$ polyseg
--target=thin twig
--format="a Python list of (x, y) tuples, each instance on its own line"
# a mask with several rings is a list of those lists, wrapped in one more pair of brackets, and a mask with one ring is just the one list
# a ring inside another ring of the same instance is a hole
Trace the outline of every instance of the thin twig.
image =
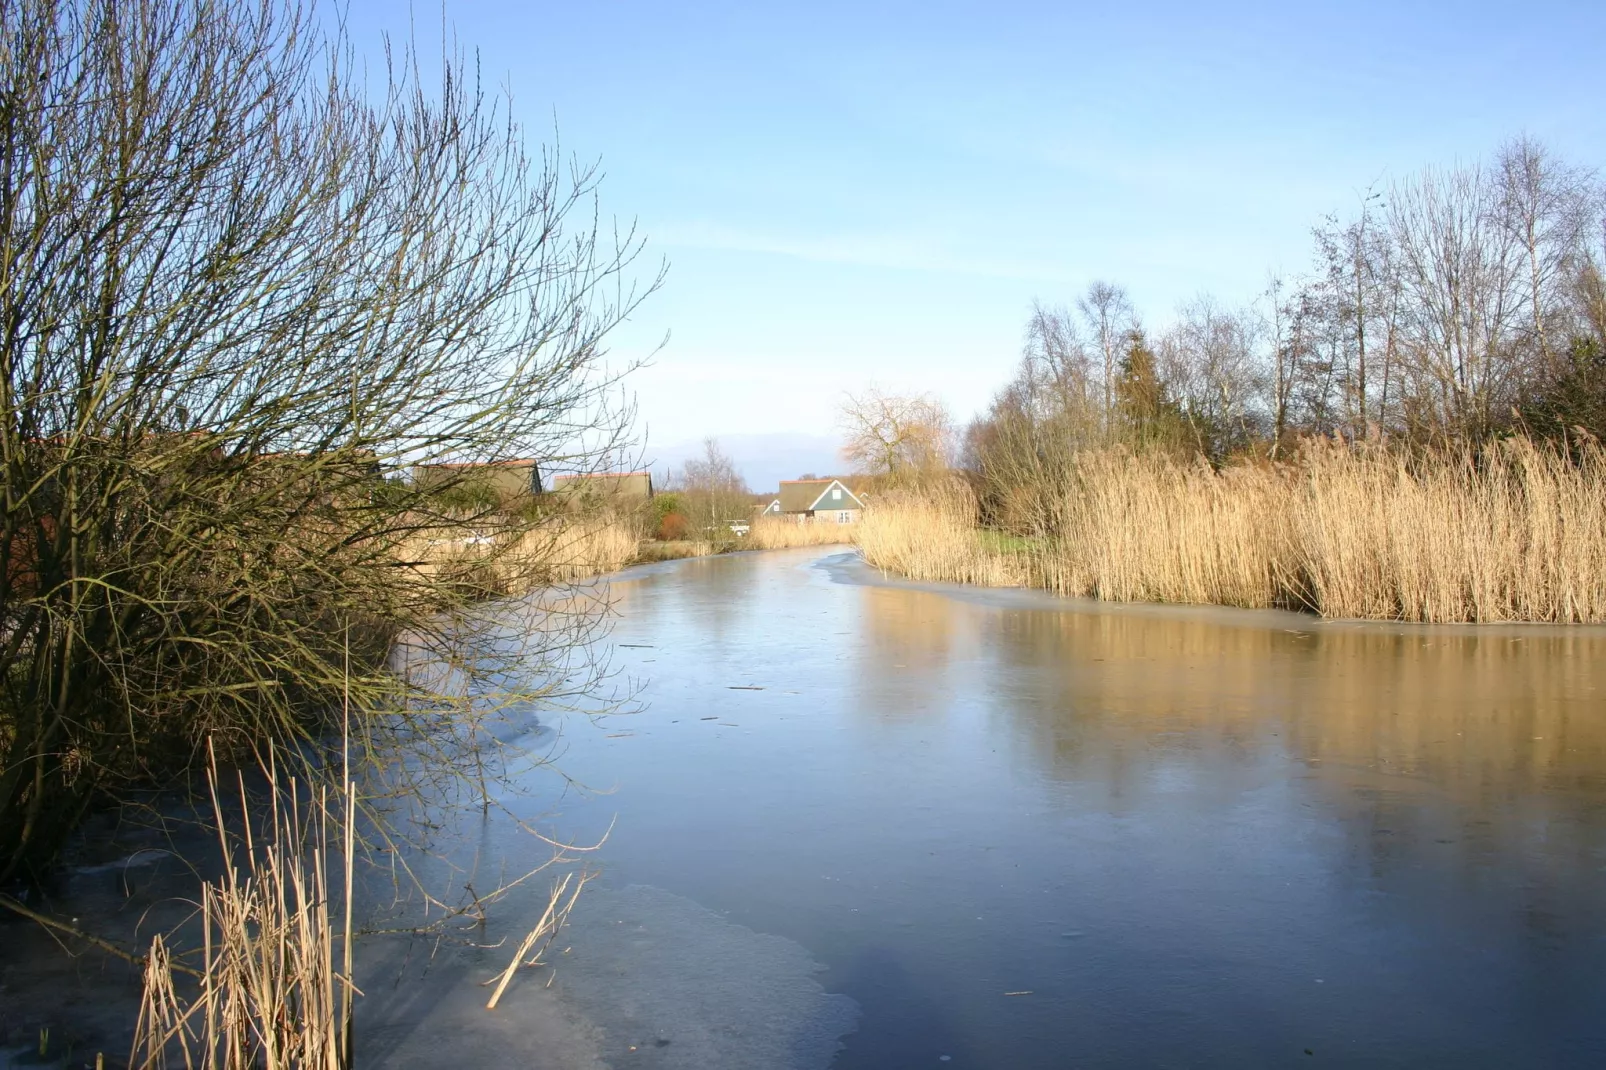
[[(92, 935), (68, 923), (33, 910), (8, 895), (0, 894), (0, 906), (36, 922), (45, 927), (80, 939), (105, 952), (142, 968), (146, 966), (149, 957), (128, 950), (106, 939)], [(172, 963), (170, 968), (198, 979), (203, 976), (202, 971), (177, 963)]]

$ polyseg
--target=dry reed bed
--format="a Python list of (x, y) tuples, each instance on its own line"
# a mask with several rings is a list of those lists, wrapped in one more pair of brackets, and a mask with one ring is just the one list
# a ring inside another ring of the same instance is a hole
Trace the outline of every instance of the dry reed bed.
[(1068, 490), (1048, 504), (1049, 533), (1014, 551), (991, 548), (973, 530), (974, 507), (962, 487), (888, 503), (865, 519), (860, 543), (870, 564), (917, 578), (974, 583), (1028, 583), (1066, 594), (1120, 600), (1308, 608), (1328, 616), (1432, 622), (1524, 621), (1606, 622), (1606, 452), (1589, 446), (1577, 464), (1553, 450), (1518, 439), (1473, 451), (1448, 452), (1408, 458), (1382, 451), (1312, 444), (1292, 464), (1211, 470), (1208, 466), (1114, 452), (1079, 454), (1070, 466)]
[(803, 522), (772, 518), (760, 518), (752, 524), (748, 533), (742, 540), (740, 548), (758, 550), (791, 548), (852, 543), (855, 537), (854, 526), (819, 521)]
[(857, 525), (857, 540), (864, 559), (873, 566), (918, 580), (997, 586), (1017, 586), (1032, 582), (1033, 571), (1020, 556), (1000, 553), (986, 547), (975, 525), (975, 502), (967, 490), (960, 485), (949, 485), (920, 492), (884, 495)]
[(641, 540), (636, 526), (627, 519), (605, 516), (557, 519), (510, 538), (478, 529), (441, 524), (429, 533), (408, 538), (395, 548), (396, 558), (423, 576), (433, 577), (446, 572), (493, 593), (518, 595), (552, 584), (582, 580), (622, 569), (640, 559)]
[(524, 579), (523, 586), (548, 580), (575, 581), (619, 570), (637, 560), (641, 541), (636, 525), (625, 519), (603, 516), (563, 522), (527, 534), (508, 558), (509, 577)]
[(640, 542), (632, 563), (649, 563), (709, 556), (719, 554), (725, 549), (722, 545), (702, 540), (666, 540), (648, 539)]

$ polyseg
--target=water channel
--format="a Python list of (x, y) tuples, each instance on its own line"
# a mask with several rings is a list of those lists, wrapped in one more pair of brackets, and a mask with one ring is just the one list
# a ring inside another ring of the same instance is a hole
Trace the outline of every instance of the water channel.
[[(599, 871), (545, 967), (521, 973), (494, 1014), (479, 984), (507, 964), (510, 945), (474, 950), (415, 940), (364, 945), (360, 1066), (801, 1070), (1099, 1067), (1573, 1067), (1606, 1065), (1606, 628), (1430, 627), (1319, 621), (1290, 613), (1069, 602), (1030, 592), (939, 588), (886, 579), (840, 550), (803, 550), (700, 559), (635, 569), (613, 579), (615, 681), (638, 689), (638, 710), (602, 717), (555, 713), (519, 743), (552, 758), (507, 803), (555, 837), (605, 844), (587, 859)], [(502, 820), (453, 833), (487, 867), (515, 874), (548, 849)], [(517, 941), (545, 900), (536, 885), (497, 908), (483, 942)], [(111, 1006), (86, 960), (75, 960), (78, 1007)], [(148, 907), (125, 899), (126, 866), (104, 909), (146, 923)], [(75, 909), (93, 913), (98, 877), (83, 878)], [(36, 934), (38, 970), (63, 970)]]
[[(517, 1006), (571, 1041), (566, 1059), (611, 1066), (921, 1067), (1606, 1066), (1606, 629), (1435, 628), (1321, 621), (1293, 614), (1058, 601), (1035, 593), (945, 589), (885, 580), (848, 554), (804, 551), (700, 559), (626, 573), (615, 582), (617, 665), (643, 686), (641, 712), (548, 727), (561, 771), (598, 792), (531, 793), (556, 827), (583, 838), (614, 824), (549, 985)], [(389, 1052), (428, 1064), (441, 1056), (406, 1039), (457, 1031), (450, 1002), (410, 1011)], [(519, 1047), (522, 1029), (474, 1042)]]

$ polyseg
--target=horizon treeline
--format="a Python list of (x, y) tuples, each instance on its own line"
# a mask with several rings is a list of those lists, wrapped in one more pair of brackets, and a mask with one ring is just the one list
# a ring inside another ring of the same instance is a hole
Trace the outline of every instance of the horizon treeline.
[(1077, 450), (1118, 444), (1205, 457), (1217, 465), (1237, 456), (1280, 457), (1302, 438), (1384, 439), (1416, 445), (1472, 444), (1514, 431), (1545, 439), (1606, 438), (1606, 189), (1596, 172), (1561, 159), (1532, 138), (1507, 141), (1488, 160), (1418, 173), (1365, 191), (1351, 212), (1324, 217), (1313, 228), (1312, 261), (1300, 275), (1269, 276), (1265, 289), (1249, 304), (1235, 307), (1205, 293), (1182, 305), (1171, 324), (1153, 333), (1141, 326), (1123, 287), (1095, 281), (1070, 305), (1034, 304), (1017, 373), (964, 435), (963, 466), (988, 478), (1020, 483), (1040, 460)]

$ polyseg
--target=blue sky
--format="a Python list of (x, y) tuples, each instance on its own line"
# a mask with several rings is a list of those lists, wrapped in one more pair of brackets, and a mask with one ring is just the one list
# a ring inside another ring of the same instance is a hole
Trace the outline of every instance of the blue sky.
[[(498, 0), (448, 0), (443, 19), (462, 45), (477, 50), (485, 79), (512, 90), (515, 112), (534, 139), (559, 127), (566, 150), (602, 160), (604, 211), (640, 223), (652, 257), (669, 261), (668, 283), (614, 339), (620, 359), (644, 354), (668, 331), (671, 341), (633, 382), (653, 448), (713, 435), (833, 434), (841, 394), (870, 385), (935, 391), (967, 419), (1011, 373), (1032, 299), (1065, 303), (1094, 277), (1126, 284), (1145, 323), (1161, 327), (1178, 304), (1204, 290), (1234, 303), (1253, 297), (1273, 267), (1296, 273), (1309, 262), (1310, 229), (1324, 213), (1346, 210), (1368, 184), (1432, 165), (1479, 158), (1524, 130), (1581, 165), (1606, 165), (1606, 118), (1600, 57), (1606, 42), (1606, 3), (1317, 4), (529, 4)], [(380, 31), (408, 32), (409, 5), (353, 0), (350, 23), (357, 48), (377, 57)], [(440, 4), (411, 7), (420, 41), (439, 41)]]

